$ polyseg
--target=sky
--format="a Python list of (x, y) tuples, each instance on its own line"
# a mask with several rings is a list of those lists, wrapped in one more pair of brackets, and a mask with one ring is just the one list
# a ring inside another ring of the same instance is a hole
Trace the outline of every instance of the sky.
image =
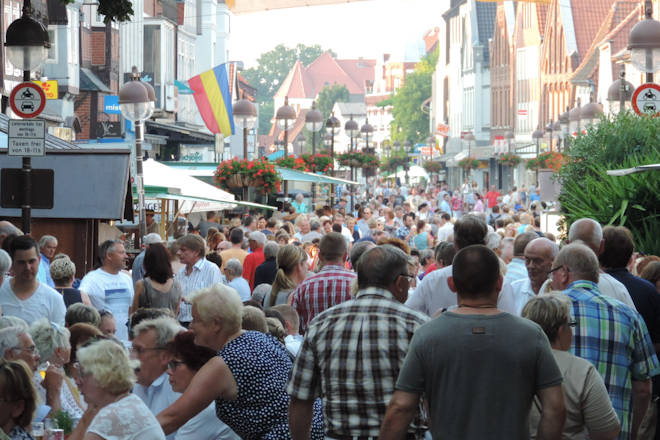
[(256, 66), (256, 61), (259, 55), (272, 49), (280, 43), (292, 48), (299, 43), (308, 45), (319, 44), (325, 49), (331, 49), (341, 58), (349, 59), (361, 57), (375, 59), (386, 53), (404, 55), (406, 48), (421, 43), (423, 35), (441, 22), (444, 0), (370, 0), (322, 6), (314, 6), (267, 11), (233, 16), (231, 26), (230, 59), (243, 60), (246, 68)]

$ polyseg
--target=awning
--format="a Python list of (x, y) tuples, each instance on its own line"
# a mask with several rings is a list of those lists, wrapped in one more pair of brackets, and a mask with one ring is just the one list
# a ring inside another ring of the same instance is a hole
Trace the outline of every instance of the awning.
[(274, 168), (281, 176), (283, 180), (294, 181), (298, 181), (333, 184), (349, 184), (356, 185), (359, 183), (348, 180), (307, 172), (300, 171), (287, 168), (276, 167)]
[(111, 93), (111, 91), (90, 69), (80, 67), (80, 91), (93, 91), (107, 93)]
[[(181, 213), (198, 212), (202, 212), (212, 210), (223, 210), (217, 207), (217, 200), (209, 199), (201, 197), (197, 197), (182, 195), (179, 188), (145, 185), (145, 199), (156, 199), (175, 200), (188, 202), (187, 206), (182, 204)], [(276, 210), (278, 208), (251, 202), (247, 202), (234, 200), (231, 205), (227, 205), (224, 209), (233, 209), (236, 205), (262, 209)], [(133, 198), (137, 200), (137, 194), (133, 187)]]
[[(208, 133), (181, 125), (147, 120), (145, 123), (146, 128), (157, 131), (161, 130), (165, 132), (175, 133), (181, 135), (211, 144), (215, 144), (215, 138), (213, 134)], [(148, 133), (151, 134), (160, 134), (158, 133)]]

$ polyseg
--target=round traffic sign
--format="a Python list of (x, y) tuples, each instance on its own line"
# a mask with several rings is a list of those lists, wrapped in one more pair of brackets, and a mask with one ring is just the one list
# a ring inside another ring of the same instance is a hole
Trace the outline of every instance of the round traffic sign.
[(14, 87), (10, 95), (10, 106), (14, 113), (23, 118), (33, 118), (39, 115), (43, 110), (46, 104), (46, 97), (42, 88), (36, 84), (29, 82), (23, 82)]
[(639, 86), (635, 91), (632, 97), (632, 106), (637, 115), (644, 116), (656, 117), (660, 115), (660, 86), (653, 83), (647, 83)]

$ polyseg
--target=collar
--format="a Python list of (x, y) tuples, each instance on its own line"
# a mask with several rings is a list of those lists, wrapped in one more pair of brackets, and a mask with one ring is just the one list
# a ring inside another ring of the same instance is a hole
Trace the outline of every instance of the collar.
[(597, 284), (591, 281), (585, 280), (576, 280), (568, 285), (565, 290), (584, 289), (590, 291), (598, 291), (598, 287)]
[(150, 389), (159, 388), (168, 380), (168, 376), (167, 372), (164, 372), (155, 380), (147, 387), (144, 387)]
[(363, 289), (359, 290), (355, 296), (355, 298), (358, 298), (366, 296), (378, 296), (398, 302), (398, 301), (391, 292), (383, 288), (377, 287), (370, 287)]
[(616, 268), (608, 269), (607, 268), (606, 273), (611, 274), (624, 274), (629, 273), (628, 269), (626, 267), (622, 267), (620, 268)]
[(45, 261), (49, 263), (51, 261), (42, 253), (40, 253), (41, 258), (45, 260)]
[(320, 271), (318, 272), (333, 271), (347, 271), (344, 266), (335, 264), (327, 264), (329, 265), (324, 265)]
[(201, 257), (193, 266), (193, 270), (198, 269), (196, 270), (201, 270), (202, 267), (205, 263), (205, 258)]

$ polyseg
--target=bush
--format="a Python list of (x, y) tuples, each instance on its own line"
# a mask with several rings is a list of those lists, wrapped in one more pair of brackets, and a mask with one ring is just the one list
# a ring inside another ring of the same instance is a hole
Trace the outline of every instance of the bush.
[(660, 120), (646, 117), (639, 117), (629, 112), (625, 112), (613, 118), (604, 118), (597, 127), (591, 127), (586, 134), (580, 136), (572, 142), (566, 155), (567, 159), (558, 174), (562, 187), (559, 199), (567, 228), (576, 220), (585, 217), (590, 217), (605, 225), (611, 224), (625, 226), (631, 230), (637, 249), (646, 253), (660, 255), (660, 206), (658, 202), (658, 192), (660, 188), (660, 172), (652, 171), (619, 177), (606, 175), (608, 169), (630, 168), (640, 165), (660, 163)]

